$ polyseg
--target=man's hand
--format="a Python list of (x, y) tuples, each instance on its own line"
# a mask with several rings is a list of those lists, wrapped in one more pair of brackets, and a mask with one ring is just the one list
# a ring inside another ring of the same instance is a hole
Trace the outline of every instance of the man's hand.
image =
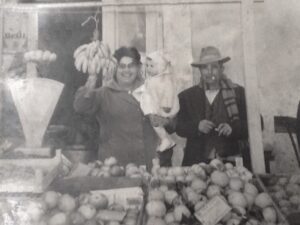
[(198, 126), (198, 130), (203, 133), (206, 134), (208, 134), (214, 127), (215, 129), (215, 124), (211, 121), (207, 120), (201, 120)]
[(232, 129), (230, 125), (227, 123), (222, 123), (216, 128), (216, 132), (217, 131), (219, 136), (223, 135), (227, 137), (232, 133)]
[(169, 119), (164, 117), (153, 114), (150, 114), (149, 116), (151, 123), (153, 127), (163, 127), (169, 123), (170, 121)]

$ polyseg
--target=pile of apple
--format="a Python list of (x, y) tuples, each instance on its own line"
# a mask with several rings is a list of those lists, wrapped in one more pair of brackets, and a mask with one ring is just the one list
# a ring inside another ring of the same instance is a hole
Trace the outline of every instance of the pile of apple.
[(186, 183), (190, 183), (195, 177), (199, 177), (206, 180), (207, 175), (211, 173), (213, 170), (217, 169), (221, 170), (225, 172), (229, 178), (235, 178), (233, 177), (239, 178), (244, 181), (248, 181), (252, 179), (253, 175), (249, 170), (244, 167), (234, 167), (231, 163), (227, 163), (223, 164), (220, 160), (214, 158), (209, 164), (203, 163), (196, 164), (190, 167), (182, 167), (178, 166), (172, 167), (160, 167), (158, 162), (155, 160), (153, 160), (153, 166), (152, 171), (153, 180), (158, 180), (162, 182), (171, 183), (179, 182)]
[(300, 210), (300, 174), (282, 176), (277, 177), (275, 176), (268, 181), (267, 184), (268, 191), (280, 208), (281, 211), (286, 215), (287, 215), (294, 212), (299, 212)]
[(134, 178), (146, 178), (150, 177), (150, 175), (145, 168), (141, 166), (137, 166), (136, 164), (132, 163), (127, 164), (125, 167), (118, 164), (117, 158), (113, 157), (108, 157), (110, 158), (106, 158), (103, 162), (99, 160), (89, 163), (88, 165), (91, 169), (90, 176), (101, 177), (119, 177), (124, 176)]
[[(203, 208), (210, 200), (216, 196), (220, 196), (232, 209), (218, 224), (233, 225), (239, 225), (242, 220), (247, 218), (246, 225), (251, 225), (266, 224), (270, 225), (279, 223), (275, 209), (273, 207), (273, 203), (271, 198), (268, 193), (263, 192), (259, 193), (259, 190), (249, 177), (252, 174), (244, 168), (236, 168), (230, 163), (224, 164), (218, 160), (214, 160), (209, 164), (198, 164), (188, 168), (177, 167), (171, 168), (154, 168), (152, 171), (154, 174), (149, 192), (146, 206), (147, 220), (147, 225), (168, 225), (191, 224), (199, 224), (193, 214)], [(239, 173), (238, 171), (244, 171)]]
[(139, 210), (136, 208), (125, 209), (122, 205), (115, 203), (109, 205), (108, 198), (104, 194), (98, 193), (83, 193), (76, 197), (74, 197), (68, 194), (63, 194), (53, 191), (47, 191), (43, 196), (41, 201), (44, 206), (36, 209), (31, 209), (31, 214), (36, 214), (32, 217), (31, 224), (35, 225), (136, 225), (138, 220)]

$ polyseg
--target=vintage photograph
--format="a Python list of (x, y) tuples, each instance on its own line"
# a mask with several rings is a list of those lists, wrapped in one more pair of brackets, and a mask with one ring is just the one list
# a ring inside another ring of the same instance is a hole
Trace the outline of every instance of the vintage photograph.
[(0, 225), (296, 225), (300, 223), (300, 78), (298, 73), (300, 49), (300, 2), (292, 0), (80, 0), (0, 0), (0, 27), (1, 31), (0, 50)]

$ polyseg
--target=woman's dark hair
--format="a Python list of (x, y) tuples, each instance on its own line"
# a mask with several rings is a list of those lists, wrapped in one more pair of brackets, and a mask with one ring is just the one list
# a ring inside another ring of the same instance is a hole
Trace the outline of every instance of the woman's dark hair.
[(116, 50), (113, 56), (117, 59), (118, 62), (118, 64), (123, 57), (128, 57), (132, 58), (135, 63), (137, 64), (141, 64), (141, 58), (140, 54), (136, 48), (134, 47), (125, 47), (123, 46)]

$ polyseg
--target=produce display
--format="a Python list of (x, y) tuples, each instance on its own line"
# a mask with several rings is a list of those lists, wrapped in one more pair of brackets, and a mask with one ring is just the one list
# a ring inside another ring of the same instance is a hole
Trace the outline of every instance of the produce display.
[[(25, 202), (17, 203), (9, 199), (0, 201), (0, 206), (3, 213), (1, 219), (4, 224), (8, 221), (18, 221), (18, 224), (61, 225), (79, 225), (83, 224), (94, 225), (134, 225), (141, 224), (141, 215), (144, 215), (144, 225), (180, 225), (189, 224), (196, 225), (200, 224), (225, 225), (238, 225), (242, 224), (251, 225), (272, 225), (287, 224), (278, 213), (273, 201), (272, 196), (281, 207), (282, 211), (287, 213), (299, 209), (299, 195), (300, 175), (269, 179), (268, 186), (270, 193), (264, 191), (251, 173), (245, 167), (235, 167), (230, 163), (222, 163), (219, 159), (212, 160), (209, 164), (201, 163), (188, 167), (160, 167), (155, 159), (153, 163), (153, 167), (150, 175), (145, 168), (131, 163), (125, 166), (120, 166), (116, 158), (111, 157), (102, 161), (98, 160), (85, 165), (89, 170), (88, 176), (103, 177), (113, 177), (117, 179), (121, 177), (143, 178), (146, 185), (145, 205), (144, 209), (133, 204), (130, 208), (113, 195), (106, 196), (110, 192), (88, 191), (82, 191), (74, 196), (66, 192), (47, 191), (38, 197)], [(29, 180), (35, 178), (36, 172), (32, 169), (22, 167), (14, 168), (5, 166), (0, 168), (2, 180), (9, 179), (13, 176), (20, 180), (24, 179)], [(21, 204), (17, 211), (15, 210), (16, 204)], [(210, 220), (212, 216), (214, 223), (204, 222)], [(22, 214), (26, 215), (23, 220), (19, 218)]]
[(87, 176), (100, 177), (120, 177), (127, 176), (125, 177), (148, 179), (150, 178), (150, 173), (147, 172), (146, 168), (142, 166), (138, 166), (134, 163), (130, 163), (125, 166), (123, 166), (119, 165), (118, 160), (114, 157), (111, 157), (107, 158), (102, 161), (98, 160), (91, 162), (84, 166), (81, 164), (79, 169), (77, 164), (74, 168), (70, 170), (70, 175), (78, 172), (81, 173), (85, 170), (84, 174)]
[(296, 174), (292, 175), (285, 175), (277, 176), (273, 175), (268, 177), (262, 178), (262, 179), (270, 194), (279, 207), (282, 213), (285, 215), (296, 212), (300, 212), (300, 174)]
[(0, 201), (1, 215), (1, 224), (15, 224), (24, 225), (26, 224), (37, 225), (113, 225), (123, 224), (124, 225), (133, 225), (137, 224), (139, 214), (139, 210), (136, 208), (130, 208), (126, 209), (121, 205), (117, 203), (109, 204), (108, 198), (102, 194), (83, 193), (76, 197), (67, 194), (63, 194), (53, 191), (47, 191), (42, 196), (29, 199), (12, 199)]
[(241, 179), (247, 181), (251, 180), (253, 175), (246, 168), (242, 167), (235, 167), (230, 163), (223, 164), (221, 161), (216, 159), (217, 160), (213, 160), (208, 164), (202, 163), (196, 164), (190, 167), (172, 167), (168, 168), (164, 167), (160, 167), (157, 160), (153, 160), (153, 166), (152, 170), (153, 178), (156, 179), (169, 182), (179, 182), (188, 183), (192, 181), (195, 176), (199, 176), (201, 178), (206, 179), (208, 173), (215, 169), (225, 171), (228, 177), (232, 178), (236, 177)]
[[(37, 197), (26, 199), (21, 201), (8, 198), (0, 199), (0, 207), (2, 214), (0, 221), (4, 224), (16, 223), (21, 225), (25, 224), (40, 225), (135, 225), (143, 224), (148, 225), (183, 225), (187, 224), (200, 225), (272, 225), (287, 224), (274, 204), (273, 198), (278, 204), (282, 212), (286, 215), (300, 210), (300, 175), (282, 176), (271, 176), (265, 183), (269, 192), (265, 191), (250, 171), (243, 167), (236, 167), (229, 163), (223, 163), (217, 159), (212, 160), (209, 164), (201, 163), (188, 167), (160, 167), (157, 159), (153, 159), (153, 166), (150, 174), (143, 166), (130, 163), (122, 167), (115, 157), (109, 157), (102, 161), (98, 160), (85, 164), (77, 164), (77, 167), (65, 170), (61, 166), (67, 177), (73, 174), (73, 178), (77, 176), (88, 176), (102, 178), (110, 177), (117, 179), (122, 177), (135, 178), (141, 178), (145, 185), (145, 207), (139, 207), (135, 204), (129, 206), (114, 195), (110, 195), (112, 190), (93, 191), (93, 189), (82, 191), (73, 196), (67, 192), (47, 191)], [(38, 176), (43, 177), (46, 172), (23, 165), (4, 164), (0, 166), (0, 185), (17, 184), (22, 186), (22, 182), (35, 182)], [(126, 192), (122, 188), (121, 197)], [(140, 219), (144, 214), (144, 221)]]
[(216, 224), (237, 225), (241, 223), (249, 225), (266, 224), (278, 224), (282, 223), (279, 219), (271, 198), (268, 193), (260, 191), (255, 182), (252, 178), (251, 173), (244, 168), (238, 168), (234, 167), (229, 163), (224, 164), (218, 160), (214, 160), (209, 164), (202, 163), (186, 168), (180, 167), (164, 168), (157, 167), (152, 169), (153, 176), (151, 183), (146, 206), (147, 221), (146, 224), (151, 225), (201, 224), (195, 215), (209, 205), (216, 196), (220, 197), (224, 203), (230, 207), (230, 211), (219, 220)]
[(90, 174), (90, 176), (104, 177), (117, 176), (115, 177), (121, 176), (125, 176), (133, 178), (138, 178), (149, 177), (150, 175), (147, 171), (145, 167), (141, 166), (137, 166), (136, 164), (132, 163), (126, 165), (125, 167), (123, 166), (118, 165), (118, 161), (113, 157), (111, 157), (106, 159), (102, 162), (98, 160), (88, 165), (91, 166), (92, 170)]
[(52, 191), (48, 191), (43, 195), (42, 199), (45, 206), (45, 212), (43, 216), (42, 221), (49, 225), (62, 225), (66, 224), (75, 225), (112, 224), (123, 224), (125, 225), (136, 224), (138, 217), (139, 213), (138, 209), (130, 208), (132, 209), (126, 209), (121, 205), (117, 203), (109, 204), (108, 198), (102, 194), (81, 193), (78, 197), (74, 197), (68, 194), (62, 194)]

